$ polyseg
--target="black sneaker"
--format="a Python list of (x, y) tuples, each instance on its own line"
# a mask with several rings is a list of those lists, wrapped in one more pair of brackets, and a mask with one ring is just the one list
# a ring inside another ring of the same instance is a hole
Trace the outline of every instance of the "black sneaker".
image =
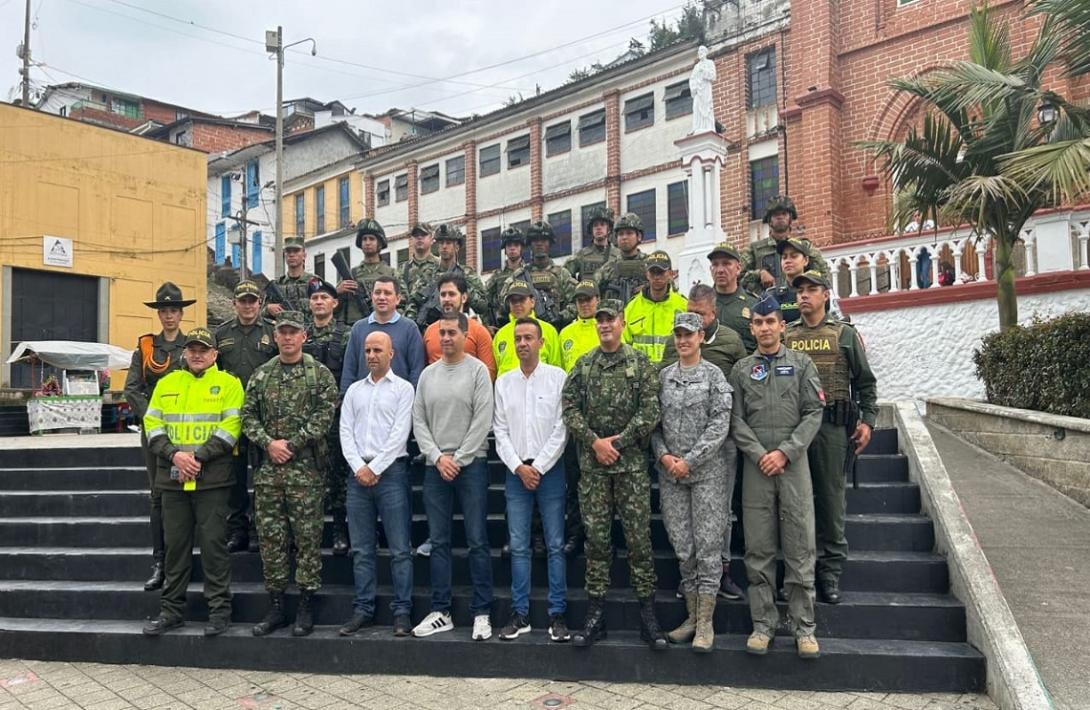
[(498, 636), (501, 640), (513, 640), (522, 635), (531, 632), (531, 625), (527, 616), (515, 612), (512, 616), (510, 622), (501, 629)]
[(548, 632), (550, 640), (554, 642), (568, 642), (571, 638), (571, 634), (567, 626), (563, 614), (555, 614), (550, 617)]
[(411, 635), (412, 629), (411, 617), (407, 614), (400, 614), (395, 616), (393, 626), (393, 635), (396, 637), (406, 637)]

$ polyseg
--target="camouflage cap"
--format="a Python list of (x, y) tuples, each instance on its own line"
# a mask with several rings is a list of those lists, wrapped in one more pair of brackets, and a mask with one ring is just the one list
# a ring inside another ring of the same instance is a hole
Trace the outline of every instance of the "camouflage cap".
[(708, 254), (707, 257), (710, 261), (717, 256), (725, 256), (741, 262), (742, 258), (740, 252), (731, 244), (725, 242), (717, 244)]
[(830, 289), (830, 284), (828, 279), (822, 274), (815, 270), (807, 270), (795, 277), (792, 281), (791, 285), (797, 289), (803, 282), (808, 282), (822, 287), (827, 290)]
[(682, 329), (691, 332), (697, 332), (703, 330), (703, 318), (699, 313), (685, 312), (679, 312), (675, 314), (673, 326), (674, 330)]
[(648, 254), (644, 262), (645, 268), (647, 270), (657, 269), (663, 271), (670, 271), (672, 267), (671, 259), (668, 253), (662, 250), (658, 250)]
[(255, 281), (247, 280), (243, 280), (238, 283), (234, 290), (234, 298), (239, 299), (245, 297), (253, 297), (259, 299), (264, 295), (262, 291)]
[(525, 246), (527, 240), (524, 234), (516, 227), (509, 227), (504, 230), (501, 236), (501, 246), (505, 247), (510, 243), (517, 243)]
[(431, 225), (425, 222), (418, 222), (411, 227), (410, 236), (419, 236), (430, 235), (433, 231)]
[(187, 346), (192, 343), (199, 343), (211, 348), (217, 348), (217, 342), (215, 336), (205, 328), (199, 327), (191, 330), (186, 334), (184, 345)]
[(573, 297), (588, 296), (599, 296), (599, 290), (596, 282), (590, 279), (584, 279), (579, 281), (573, 292)]
[(316, 293), (321, 292), (326, 293), (335, 299), (338, 298), (336, 288), (325, 280), (318, 277), (313, 277), (308, 281), (306, 291), (308, 298)]
[(504, 293), (504, 301), (513, 296), (533, 297), (533, 292), (530, 286), (526, 281), (520, 280), (514, 280), (509, 283)]
[(305, 249), (305, 244), (303, 236), (290, 236), (283, 239), (283, 250), (286, 251), (290, 249)]
[(781, 241), (777, 242), (776, 249), (778, 254), (782, 255), (787, 248), (794, 249), (808, 258), (812, 256), (811, 247), (808, 241), (803, 239), (790, 237)]
[(779, 302), (771, 293), (766, 292), (762, 298), (752, 307), (752, 312), (757, 315), (766, 316), (782, 310)]
[(605, 314), (612, 318), (616, 318), (618, 315), (622, 314), (624, 310), (623, 305), (618, 299), (604, 299), (599, 305), (595, 313), (596, 318), (597, 316)]
[(464, 242), (464, 236), (458, 227), (454, 225), (442, 224), (434, 231), (434, 237), (436, 241), (453, 241), (463, 245)]
[(769, 199), (766, 205), (762, 221), (768, 223), (773, 213), (780, 211), (787, 211), (793, 220), (798, 218), (796, 207), (792, 199), (784, 195), (776, 195)]
[(555, 237), (551, 225), (546, 221), (539, 221), (531, 224), (527, 231), (527, 241), (531, 241), (539, 239), (547, 239), (551, 242), (555, 242)]
[(291, 327), (301, 330), (305, 329), (305, 320), (303, 315), (300, 311), (284, 310), (279, 313), (276, 317), (274, 329), (279, 329), (283, 327)]
[(384, 229), (380, 223), (373, 219), (365, 219), (360, 221), (357, 227), (356, 238), (356, 247), (361, 249), (362, 237), (366, 235), (374, 235), (379, 242), (381, 249), (385, 249), (388, 245)]
[(614, 231), (619, 232), (624, 229), (628, 229), (636, 231), (642, 239), (644, 232), (641, 219), (637, 214), (629, 212), (624, 214), (618, 219), (614, 225)]

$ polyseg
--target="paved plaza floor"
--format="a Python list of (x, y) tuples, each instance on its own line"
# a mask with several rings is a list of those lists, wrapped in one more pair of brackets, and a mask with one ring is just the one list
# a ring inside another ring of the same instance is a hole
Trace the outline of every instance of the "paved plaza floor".
[(464, 679), (418, 676), (293, 674), (269, 672), (33, 661), (0, 659), (0, 710), (84, 708), (91, 710), (153, 709), (183, 709), (216, 710), (232, 708), (263, 710), (306, 708), (373, 708), (377, 710), (450, 710), (486, 708), (490, 710), (547, 710), (567, 708), (574, 710), (701, 710), (720, 707), (731, 710), (994, 710), (994, 704), (983, 695), (929, 694), (839, 693), (770, 690), (708, 686), (684, 686), (569, 682), (517, 679)]

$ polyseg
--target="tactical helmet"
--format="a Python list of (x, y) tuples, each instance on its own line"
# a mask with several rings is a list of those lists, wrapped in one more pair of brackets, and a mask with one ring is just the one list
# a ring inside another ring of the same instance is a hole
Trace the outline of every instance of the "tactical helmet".
[(784, 195), (776, 195), (768, 200), (763, 217), (763, 223), (770, 223), (772, 213), (779, 211), (788, 211), (793, 221), (798, 219), (796, 207), (792, 199)]
[(527, 231), (527, 242), (537, 239), (548, 239), (551, 243), (555, 242), (555, 236), (550, 224), (546, 221), (540, 221), (532, 223)]
[(624, 229), (630, 229), (636, 231), (642, 240), (644, 233), (641, 219), (637, 214), (629, 212), (624, 214), (618, 219), (614, 225), (614, 232), (617, 233)]
[(520, 230), (515, 227), (509, 227), (501, 234), (501, 246), (505, 247), (510, 243), (517, 243), (523, 246), (525, 246), (527, 242), (526, 238)]
[(455, 241), (460, 245), (464, 244), (464, 236), (456, 225), (441, 224), (434, 232), (434, 239), (437, 241)]
[(387, 249), (387, 239), (383, 228), (375, 219), (363, 219), (359, 224), (357, 228), (356, 239), (356, 244), (357, 248), (362, 248), (362, 237), (366, 235), (372, 235), (376, 237), (380, 244), (380, 249)]
[(595, 221), (605, 221), (611, 231), (614, 227), (614, 219), (613, 212), (610, 208), (603, 206), (599, 206), (590, 210), (587, 219), (586, 229), (588, 235), (592, 233), (592, 228)]

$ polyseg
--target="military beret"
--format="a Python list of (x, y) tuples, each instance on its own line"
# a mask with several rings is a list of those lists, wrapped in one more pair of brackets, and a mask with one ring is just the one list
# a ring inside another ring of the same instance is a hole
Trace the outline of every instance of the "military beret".
[(234, 298), (237, 299), (251, 296), (260, 300), (263, 294), (259, 286), (254, 282), (250, 280), (243, 280), (238, 283), (234, 290)]
[(660, 249), (649, 254), (644, 262), (646, 270), (657, 269), (667, 271), (671, 270), (672, 266), (671, 260), (668, 253)]
[(619, 300), (615, 299), (605, 299), (600, 304), (595, 313), (596, 317), (600, 315), (605, 314), (612, 318), (614, 318), (623, 313), (623, 306)]
[(211, 348), (217, 347), (216, 339), (211, 332), (204, 328), (199, 327), (191, 330), (186, 334), (184, 345), (187, 346), (192, 343), (199, 343)]
[(703, 318), (699, 313), (683, 312), (675, 313), (673, 328), (674, 330), (683, 329), (691, 332), (695, 332), (703, 330)]
[(574, 297), (585, 296), (599, 296), (599, 290), (595, 281), (588, 279), (584, 279), (579, 281), (573, 293)]
[(827, 278), (819, 272), (815, 270), (807, 270), (793, 279), (791, 285), (797, 289), (803, 282), (808, 282), (822, 287), (825, 289), (830, 289), (830, 284)]
[(724, 242), (719, 244), (718, 243), (706, 257), (710, 260), (717, 256), (725, 256), (741, 262), (742, 258), (740, 252), (731, 244)]
[(799, 238), (790, 237), (781, 241), (777, 242), (776, 248), (778, 254), (782, 255), (787, 248), (794, 249), (808, 258), (812, 256), (810, 244), (807, 241)]
[(516, 280), (509, 283), (504, 295), (504, 301), (512, 296), (533, 297), (533, 292), (528, 283), (521, 280)]
[(770, 293), (766, 292), (756, 305), (752, 307), (752, 312), (757, 315), (766, 316), (781, 310), (780, 302)]
[(319, 292), (324, 292), (328, 294), (333, 298), (339, 298), (335, 287), (319, 277), (312, 277), (307, 284), (307, 294), (308, 298), (312, 295)]
[(276, 316), (275, 327), (277, 330), (283, 327), (292, 327), (301, 330), (305, 329), (305, 324), (303, 315), (300, 311), (283, 310)]
[(290, 236), (283, 239), (283, 250), (294, 249), (305, 249), (305, 244), (303, 236)]

